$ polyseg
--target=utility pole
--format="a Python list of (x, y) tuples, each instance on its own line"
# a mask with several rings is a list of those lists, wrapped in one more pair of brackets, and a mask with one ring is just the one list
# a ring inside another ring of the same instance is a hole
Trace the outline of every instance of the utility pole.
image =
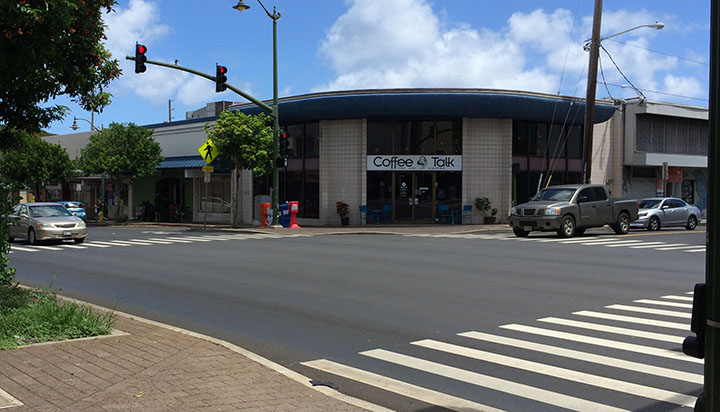
[(704, 386), (705, 402), (704, 409), (695, 409), (699, 411), (720, 411), (720, 277), (718, 271), (720, 271), (720, 222), (718, 218), (720, 214), (720, 192), (718, 188), (720, 184), (720, 27), (720, 0), (711, 0), (711, 9), (710, 40), (709, 107), (709, 141), (708, 164), (709, 168), (708, 193), (707, 239), (708, 239), (706, 262), (706, 292), (705, 296), (706, 306), (705, 333), (705, 373)]
[(598, 61), (600, 42), (600, 35), (602, 12), (602, 0), (595, 0), (592, 33), (591, 40), (589, 46), (589, 63), (585, 111), (583, 155), (583, 183), (590, 183), (591, 178), (594, 116)]
[(169, 123), (172, 122), (172, 104), (171, 106), (172, 100), (170, 99), (168, 99), (168, 121)]

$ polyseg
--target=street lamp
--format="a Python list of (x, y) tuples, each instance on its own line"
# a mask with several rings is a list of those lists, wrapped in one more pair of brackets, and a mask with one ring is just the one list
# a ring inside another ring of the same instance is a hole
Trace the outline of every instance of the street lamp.
[(78, 129), (77, 120), (82, 120), (89, 123), (91, 127), (91, 130), (100, 131), (94, 126), (93, 122), (89, 121), (85, 119), (74, 117), (73, 123), (71, 126), (71, 128), (75, 131)]
[(641, 25), (604, 37), (600, 38), (600, 31), (602, 8), (602, 0), (596, 0), (595, 5), (592, 34), (592, 38), (585, 41), (584, 50), (590, 52), (586, 98), (586, 113), (584, 127), (583, 168), (583, 183), (590, 183), (592, 164), (592, 160), (593, 130), (598, 61), (600, 44), (603, 40), (609, 39), (640, 28), (653, 28), (658, 30), (663, 28), (664, 24), (659, 22)]
[[(273, 160), (272, 158), (273, 168), (272, 201), (271, 207), (273, 211), (273, 226), (279, 225), (279, 212), (278, 208), (279, 202), (279, 172), (277, 162), (279, 155), (279, 117), (278, 94), (277, 65), (277, 21), (281, 16), (273, 5), (273, 13), (270, 13), (260, 0), (257, 0), (266, 13), (273, 21), (273, 105), (271, 114), (273, 118)], [(243, 0), (239, 0), (233, 8), (241, 12), (250, 8), (250, 6), (246, 5)]]

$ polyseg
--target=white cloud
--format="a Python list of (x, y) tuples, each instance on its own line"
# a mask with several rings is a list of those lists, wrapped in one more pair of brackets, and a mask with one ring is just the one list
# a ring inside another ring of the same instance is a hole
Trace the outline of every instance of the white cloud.
[(664, 88), (667, 93), (675, 94), (681, 96), (701, 98), (707, 97), (707, 93), (700, 84), (697, 79), (689, 77), (683, 77), (671, 75), (667, 75), (664, 79)]
[[(581, 46), (590, 35), (593, 16), (579, 17), (564, 9), (549, 11), (538, 9), (528, 13), (516, 12), (509, 17), (505, 26), (496, 31), (464, 24), (441, 24), (442, 11), (433, 11), (428, 0), (351, 0), (349, 10), (337, 19), (319, 48), (320, 55), (328, 60), (336, 75), (335, 79), (316, 87), (315, 91), (369, 88), (434, 87), (461, 87), (511, 89), (554, 93), (558, 91), (562, 77), (562, 94), (583, 95), (587, 76), (588, 53)], [(694, 78), (677, 76), (679, 59), (649, 51), (651, 40), (663, 33), (651, 28), (638, 28), (602, 43), (624, 74), (639, 88), (652, 90), (685, 88), (695, 93), (701, 82)], [(650, 24), (663, 18), (643, 9), (638, 11), (620, 10), (604, 10), (601, 35), (606, 36), (644, 24)], [(602, 51), (601, 60), (607, 82), (617, 84), (628, 83)]]

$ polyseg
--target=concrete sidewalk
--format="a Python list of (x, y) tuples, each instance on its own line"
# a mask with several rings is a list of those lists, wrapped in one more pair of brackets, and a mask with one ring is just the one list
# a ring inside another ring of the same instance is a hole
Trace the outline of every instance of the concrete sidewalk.
[[(323, 386), (312, 386), (308, 378), (241, 348), (223, 341), (118, 312), (115, 333), (109, 336), (33, 345), (0, 352), (0, 410), (16, 412), (43, 411), (278, 411), (385, 411), (385, 408), (343, 395), (336, 390)], [(310, 227), (298, 229), (237, 228), (221, 225), (209, 225), (208, 230), (258, 233), (327, 235), (356, 234), (413, 234), (436, 235), (509, 231), (508, 225), (445, 225), (411, 226), (378, 225), (335, 227)], [(203, 224), (177, 224), (191, 230), (203, 230)], [(166, 226), (168, 225), (134, 221), (130, 226)]]

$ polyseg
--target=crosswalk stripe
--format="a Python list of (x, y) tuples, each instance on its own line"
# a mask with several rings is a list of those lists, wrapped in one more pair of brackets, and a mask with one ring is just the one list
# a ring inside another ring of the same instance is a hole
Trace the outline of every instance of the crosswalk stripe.
[(85, 242), (84, 245), (87, 246), (101, 248), (107, 248), (112, 246), (102, 244), (98, 244), (94, 242)]
[[(661, 246), (663, 247), (684, 246), (688, 245), (687, 244), (681, 243), (677, 243), (675, 244), (667, 244)], [(649, 246), (637, 246), (633, 248), (656, 248), (659, 246), (651, 245)]]
[(633, 240), (632, 241), (628, 240), (629, 241), (618, 242), (611, 244), (607, 244), (603, 246), (608, 247), (624, 247), (629, 246), (629, 243), (641, 243), (641, 241)]
[(605, 242), (610, 241), (617, 240), (617, 238), (607, 238), (604, 237), (600, 238), (587, 238), (567, 239), (563, 238), (543, 239), (535, 239), (541, 243), (554, 243), (556, 242), (565, 244), (593, 242)]
[(605, 313), (601, 312), (587, 311), (581, 311), (573, 312), (574, 315), (584, 316), (603, 319), (620, 321), (622, 322), (635, 323), (645, 325), (656, 326), (686, 331), (690, 331), (689, 323), (687, 324), (655, 320), (656, 319), (641, 318)]
[(10, 247), (12, 252), (12, 250), (14, 250), (26, 252), (36, 252), (39, 250), (35, 249), (11, 245)]
[(565, 340), (573, 341), (586, 344), (610, 348), (645, 354), (654, 356), (696, 363), (705, 363), (702, 359), (693, 358), (685, 355), (682, 352), (639, 345), (575, 334), (515, 324), (501, 325), (501, 328), (548, 337)]
[(598, 331), (622, 335), (642, 338), (678, 344), (682, 344), (685, 337), (669, 335), (624, 328), (610, 326), (598, 324), (551, 317), (538, 319), (538, 321), (554, 324)]
[(41, 245), (34, 245), (30, 247), (44, 250), (50, 250), (57, 251), (62, 250), (62, 248), (49, 246)]
[(580, 351), (527, 341), (479, 332), (472, 331), (457, 334), (460, 336), (496, 344), (510, 346), (514, 347), (587, 362), (633, 371), (656, 376), (664, 377), (696, 384), (702, 384), (704, 381), (704, 376), (700, 374), (695, 374), (662, 367), (654, 366), (636, 362)]
[(415, 345), (461, 356), (549, 376), (561, 379), (568, 380), (615, 391), (651, 399), (658, 400), (683, 406), (694, 406), (696, 398), (691, 396), (655, 388), (591, 374), (511, 357), (457, 345), (427, 339), (410, 343)]
[(167, 239), (175, 242), (184, 243), (192, 243), (192, 240), (186, 239), (188, 238), (172, 237), (168, 237)]
[(87, 249), (87, 247), (86, 246), (82, 246), (69, 244), (62, 244), (64, 245), (59, 245), (64, 248), (79, 249)]
[(591, 246), (596, 245), (621, 245), (619, 244), (625, 245), (635, 243), (639, 243), (642, 241), (636, 240), (615, 240), (613, 241), (599, 242), (595, 242), (587, 243), (589, 242), (581, 243), (578, 244), (582, 245), (587, 245)]
[(690, 250), (683, 250), (683, 252), (688, 253), (693, 253), (706, 252), (706, 248), (704, 246), (702, 249)]
[(111, 246), (120, 246), (129, 247), (132, 245), (120, 243), (116, 243), (113, 241), (94, 241), (91, 243), (95, 244), (99, 244)]
[(151, 240), (157, 240), (170, 242), (175, 243), (192, 243), (192, 242), (188, 240), (184, 240), (179, 238), (174, 238), (171, 237), (167, 238), (148, 238)]
[(645, 242), (639, 245), (633, 245), (628, 247), (631, 249), (648, 248), (652, 248), (657, 247), (661, 245), (666, 245), (666, 243), (664, 242)]
[(168, 241), (153, 240), (147, 239), (130, 239), (130, 241), (134, 241), (150, 243), (155, 244), (171, 244), (174, 242)]
[(356, 368), (323, 359), (305, 362), (301, 362), (302, 365), (329, 373), (385, 390), (410, 398), (415, 399), (433, 405), (453, 410), (464, 411), (473, 411), (504, 412), (502, 410), (425, 388)]
[(636, 303), (649, 304), (655, 305), (666, 306), (681, 308), (692, 309), (692, 304), (681, 303), (675, 302), (662, 301), (649, 299), (639, 299), (632, 302)]
[(141, 241), (130, 241), (118, 240), (114, 240), (111, 242), (115, 243), (131, 245), (135, 245), (146, 246), (152, 245), (152, 243), (145, 242)]
[(675, 300), (688, 301), (692, 302), (694, 298), (686, 296), (669, 295), (665, 295), (667, 296), (662, 296), (663, 299), (671, 299)]
[(374, 349), (359, 353), (366, 356), (407, 367), (498, 391), (576, 411), (622, 411), (622, 409), (530, 386), (481, 374), (474, 372), (410, 356), (392, 352), (382, 349)]
[(209, 239), (206, 239), (198, 237), (190, 236), (185, 236), (181, 237), (173, 237), (168, 239), (177, 239), (193, 241), (207, 242), (211, 242), (213, 240)]
[(692, 314), (689, 313), (673, 311), (657, 309), (640, 307), (625, 305), (617, 304), (606, 306), (606, 308), (626, 311), (644, 313), (664, 316), (681, 318), (690, 319)]
[(678, 246), (666, 247), (658, 248), (657, 250), (665, 251), (670, 250), (676, 250), (693, 249), (702, 248), (703, 250), (705, 249), (705, 245), (688, 245), (686, 246)]

